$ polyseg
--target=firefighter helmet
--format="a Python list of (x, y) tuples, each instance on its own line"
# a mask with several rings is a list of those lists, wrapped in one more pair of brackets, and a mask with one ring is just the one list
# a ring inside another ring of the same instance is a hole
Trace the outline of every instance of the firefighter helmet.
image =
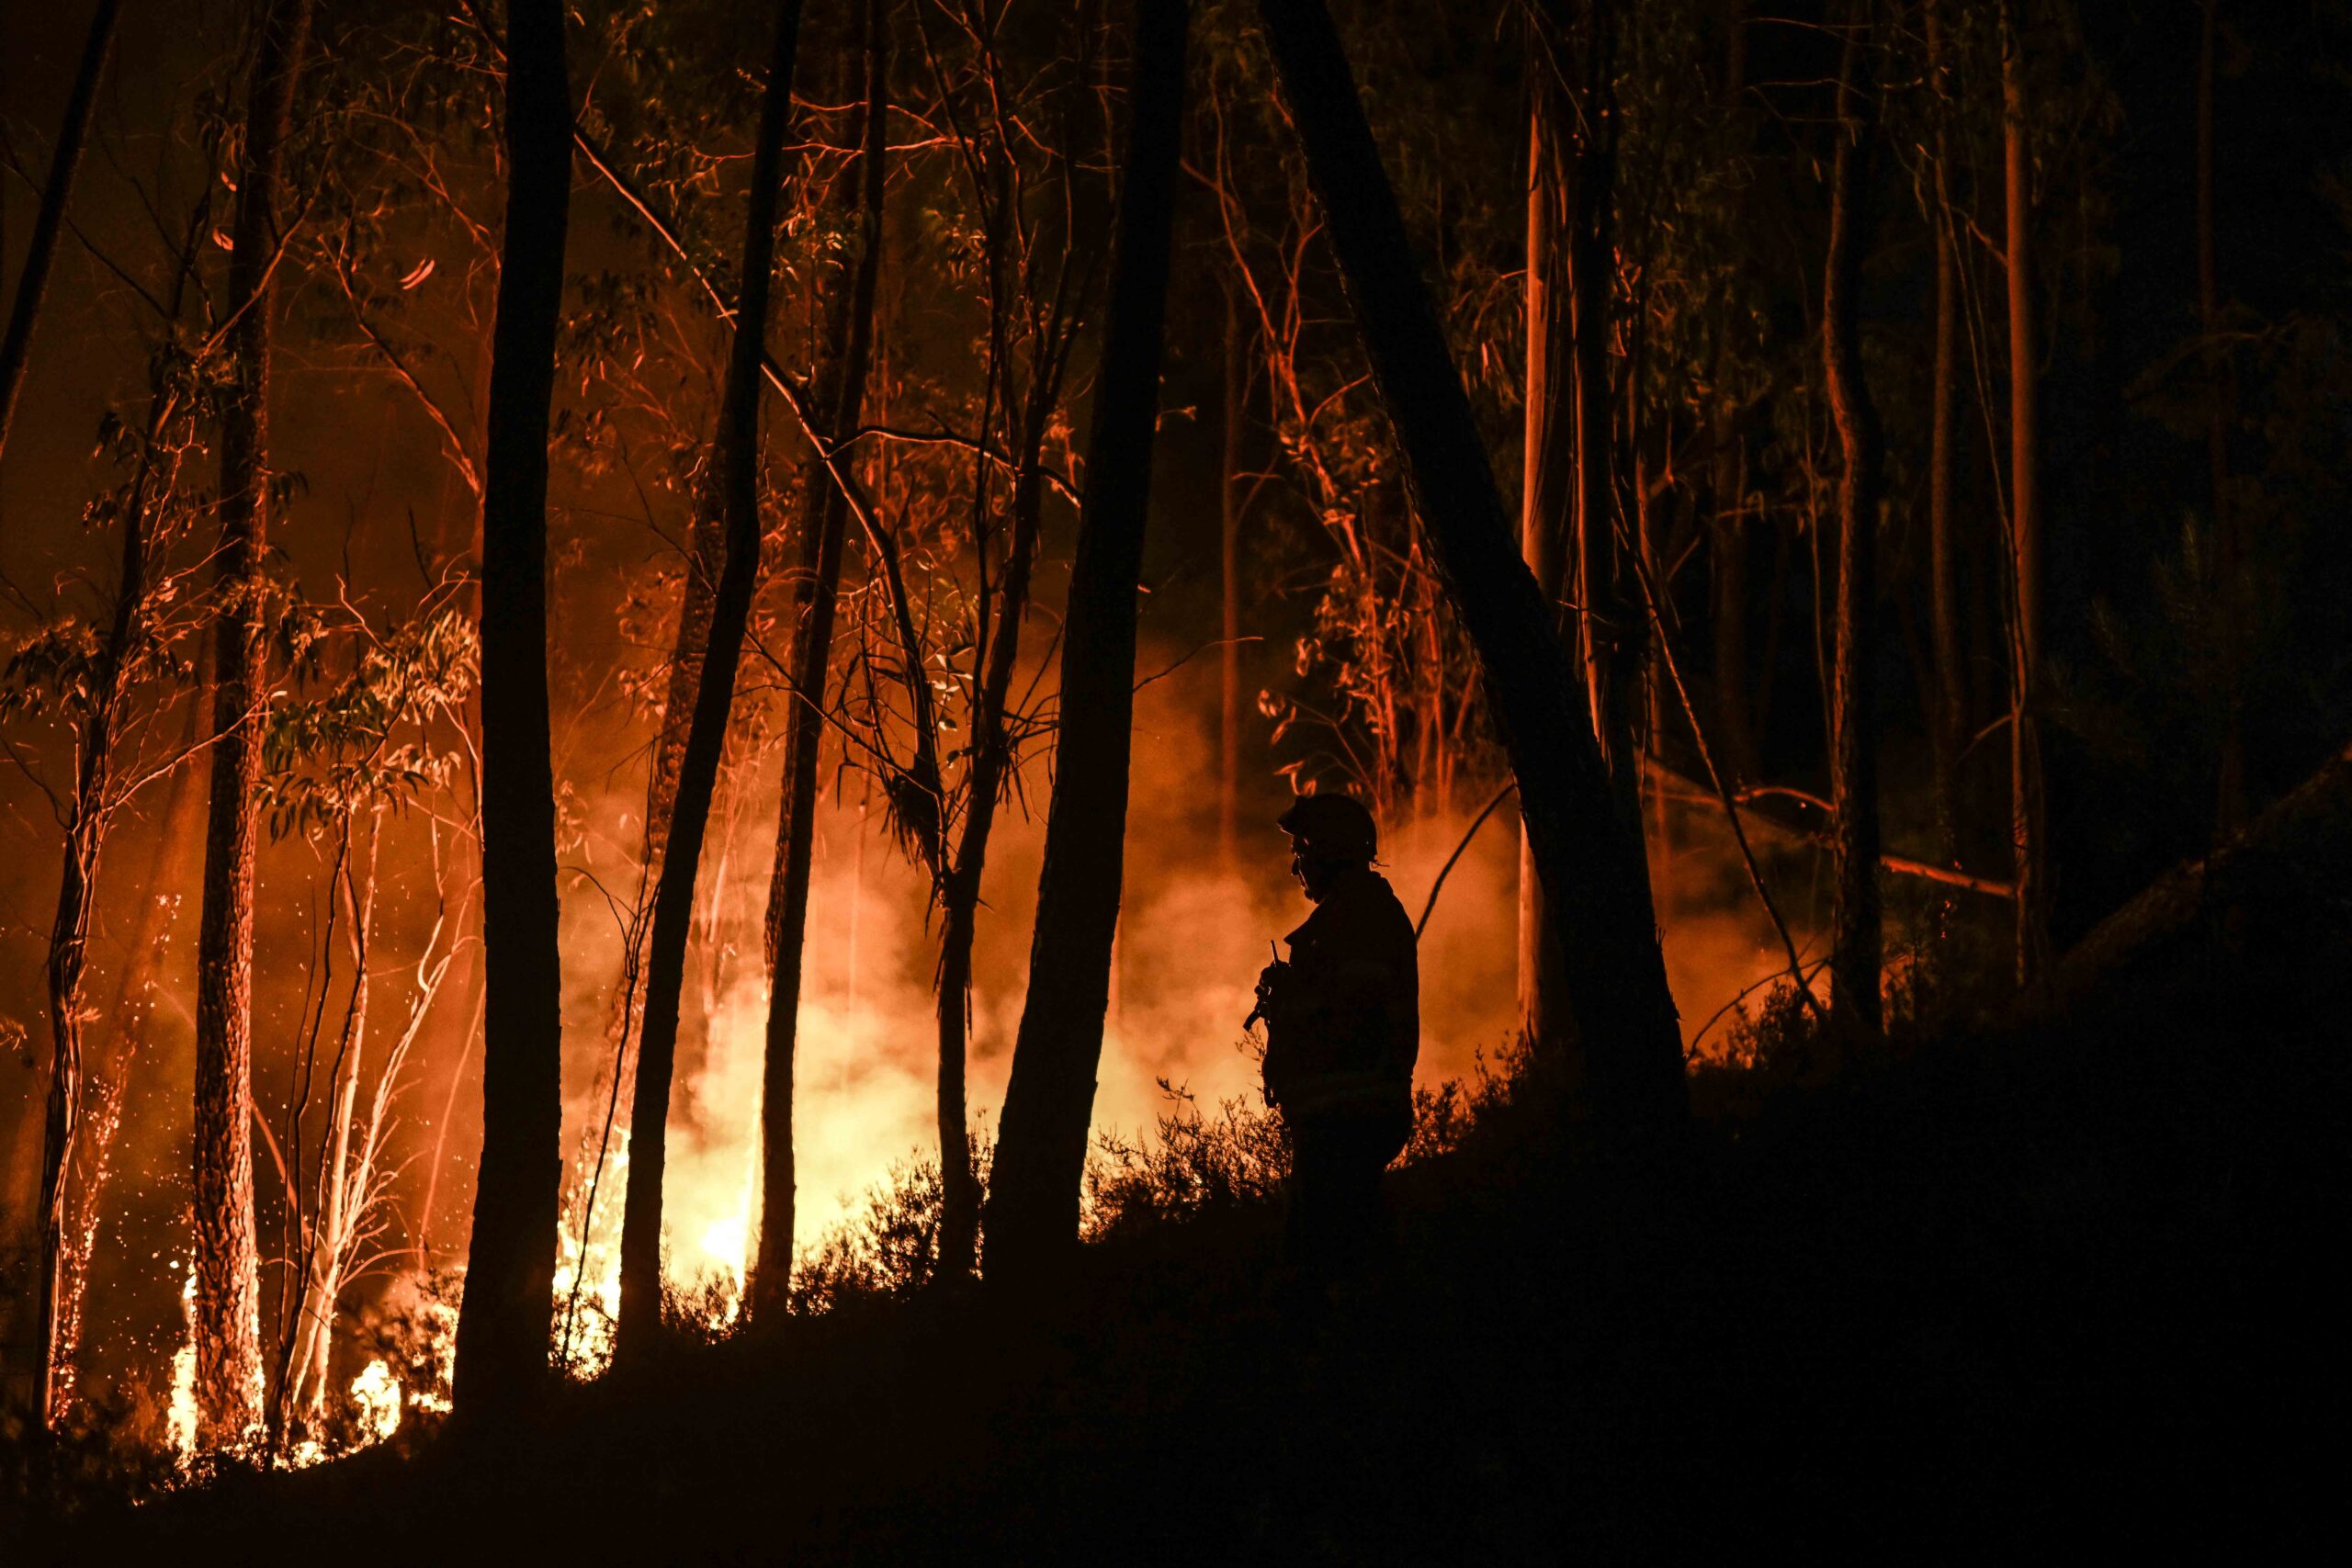
[(1377, 830), (1373, 816), (1363, 804), (1351, 795), (1317, 794), (1297, 797), (1278, 819), (1277, 825), (1295, 840), (1304, 851), (1319, 859), (1371, 861), (1377, 853)]

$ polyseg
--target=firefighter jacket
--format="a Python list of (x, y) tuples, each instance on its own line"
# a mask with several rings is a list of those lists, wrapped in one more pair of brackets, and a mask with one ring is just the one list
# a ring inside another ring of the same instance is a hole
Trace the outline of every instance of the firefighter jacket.
[(1263, 1068), (1267, 1099), (1293, 1119), (1356, 1112), (1410, 1111), (1413, 1069), (1419, 1047), (1417, 942), (1411, 920), (1386, 880), (1367, 866), (1347, 873), (1300, 927), (1289, 934), (1290, 961), (1269, 970), (1265, 1010), (1269, 1041)]

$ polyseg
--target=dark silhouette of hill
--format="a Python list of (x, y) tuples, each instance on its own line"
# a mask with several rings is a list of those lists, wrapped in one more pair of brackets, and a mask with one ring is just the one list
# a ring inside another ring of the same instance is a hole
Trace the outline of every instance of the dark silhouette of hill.
[(560, 1394), (521, 1428), (453, 1433), (293, 1475), (234, 1477), (37, 1542), (23, 1559), (143, 1560), (201, 1540), (256, 1561), (364, 1557), (674, 1562), (1148, 1561), (1363, 1562), (1653, 1557), (1719, 1550), (1917, 1558), (2001, 1548), (2233, 1550), (2292, 1542), (2319, 1509), (2341, 1348), (2342, 978), (2352, 953), (2352, 901), (2320, 886), (2198, 931), (2046, 1026), (1947, 1026), (1809, 1087), (1799, 1031), (1767, 1032), (1755, 1066), (1700, 1075), (1701, 1134), (1688, 1174), (1668, 1194), (1627, 1201), (1558, 1127), (1541, 1074), (1485, 1111), (1455, 1151), (1392, 1175), (1400, 1224), (1393, 1274), (1307, 1313), (1282, 1288), (1273, 1211), (1242, 1203), (1129, 1231), (1087, 1251), (1079, 1275), (1046, 1301), (970, 1297), (859, 1302)]

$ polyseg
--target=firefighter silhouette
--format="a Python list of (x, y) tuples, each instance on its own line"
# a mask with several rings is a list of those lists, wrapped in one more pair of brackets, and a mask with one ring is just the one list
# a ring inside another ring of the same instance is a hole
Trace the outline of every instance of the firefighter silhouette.
[(1374, 870), (1377, 831), (1370, 811), (1349, 795), (1312, 795), (1298, 798), (1277, 822), (1291, 840), (1292, 871), (1315, 910), (1286, 940), (1290, 958), (1271, 963), (1260, 976), (1258, 1017), (1265, 1020), (1268, 1043), (1262, 1068), (1266, 1098), (1281, 1113), (1294, 1155), (1286, 1246), (1293, 1264), (1325, 1276), (1357, 1270), (1382, 1247), (1386, 1229), (1380, 1175), (1403, 1149), (1410, 1133), (1412, 1074), (1419, 1048), (1419, 982), (1415, 931), (1388, 882)]

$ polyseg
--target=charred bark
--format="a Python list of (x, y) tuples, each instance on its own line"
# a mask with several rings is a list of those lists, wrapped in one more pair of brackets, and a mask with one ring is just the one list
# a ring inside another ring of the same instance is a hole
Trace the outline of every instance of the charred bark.
[[(753, 1316), (781, 1312), (789, 1302), (797, 1204), (797, 1158), (794, 1115), (795, 1067), (828, 673), (849, 514), (848, 501), (839, 487), (824, 482), (820, 463), (812, 464), (801, 533), (802, 557), (791, 658), (793, 688), (786, 727), (784, 794), (763, 933), (772, 992), (765, 1032), (762, 1118), (763, 1212), (751, 1284)], [(886, 186), (888, 57), (887, 20), (876, 6), (868, 10), (861, 190), (861, 250), (854, 279), (836, 323), (837, 388), (827, 440), (838, 443), (857, 426), (870, 367), (882, 249), (883, 197)]]
[(1833, 160), (1823, 307), (1825, 380), (1841, 449), (1833, 659), (1830, 770), (1836, 825), (1836, 884), (1830, 968), (1832, 1012), (1842, 1033), (1874, 1036), (1881, 1024), (1882, 917), (1877, 877), (1881, 834), (1878, 796), (1878, 736), (1871, 675), (1875, 665), (1877, 606), (1876, 531), (1883, 455), (1879, 420), (1862, 367), (1856, 293), (1868, 228), (1869, 170), (1875, 134), (1875, 84), (1871, 75), (1871, 0), (1862, 0), (1846, 31), (1838, 92), (1838, 141)]
[(458, 1341), (455, 1403), (461, 1418), (513, 1412), (546, 1382), (560, 1183), (560, 964), (548, 661), (546, 507), (548, 439), (569, 207), (572, 117), (564, 52), (564, 9), (553, 0), (512, 0), (507, 44), (506, 138), (509, 176), (487, 417), (481, 599), (482, 841), (484, 972), (483, 1138)]
[(259, 1337), (259, 1287), (251, 1148), (251, 971), (260, 743), (257, 709), (265, 688), (264, 565), (268, 523), (268, 412), (273, 267), (280, 240), (275, 207), (281, 157), (311, 16), (310, 0), (277, 0), (266, 14), (249, 85), (228, 285), (230, 377), (220, 434), (219, 615), (214, 670), (212, 762), (198, 969), (194, 1135), (197, 1399), (200, 1447), (241, 1444), (262, 1419), (264, 1387)]
[(759, 561), (760, 373), (771, 288), (783, 144), (791, 112), (791, 84), (800, 21), (801, 0), (779, 0), (755, 150), (733, 337), (722, 406), (719, 445), (727, 545), (690, 728), (680, 767), (676, 809), (657, 888), (648, 973), (646, 1011), (633, 1098), (631, 1148), (621, 1250), (620, 1306), (615, 1358), (640, 1359), (658, 1335), (661, 1313), (661, 1237), (666, 1131), (685, 957), (700, 857), (727, 729)]
[(1421, 277), (1336, 31), (1321, 0), (1261, 0), (1260, 8), (1357, 321), (1406, 457), (1411, 492), (1452, 599), (1479, 654), (1487, 697), (1517, 779), (1538, 874), (1558, 927), (1592, 1108), (1604, 1135), (1619, 1148), (1648, 1143), (1681, 1126), (1688, 1114), (1678, 1021), (1663, 963), (1637, 824), (1623, 815), (1544, 598), (1521, 556), (1469, 403)]
[(96, 92), (114, 35), (119, 0), (98, 0), (58, 135), (5, 333), (0, 339), (0, 453), (5, 451), (68, 202), (93, 113)]
[(1182, 120), (1189, 0), (1143, 0), (1138, 15), (1129, 96), (1133, 116), (1120, 195), (1108, 318), (1064, 628), (1056, 775), (1050, 802), (1028, 984), (991, 1175), (987, 1220), (989, 1265), (1016, 1278), (1038, 1276), (1063, 1259), (1076, 1242), (1080, 1189), (1121, 898), (1131, 748), (1138, 584), (1149, 499)]

